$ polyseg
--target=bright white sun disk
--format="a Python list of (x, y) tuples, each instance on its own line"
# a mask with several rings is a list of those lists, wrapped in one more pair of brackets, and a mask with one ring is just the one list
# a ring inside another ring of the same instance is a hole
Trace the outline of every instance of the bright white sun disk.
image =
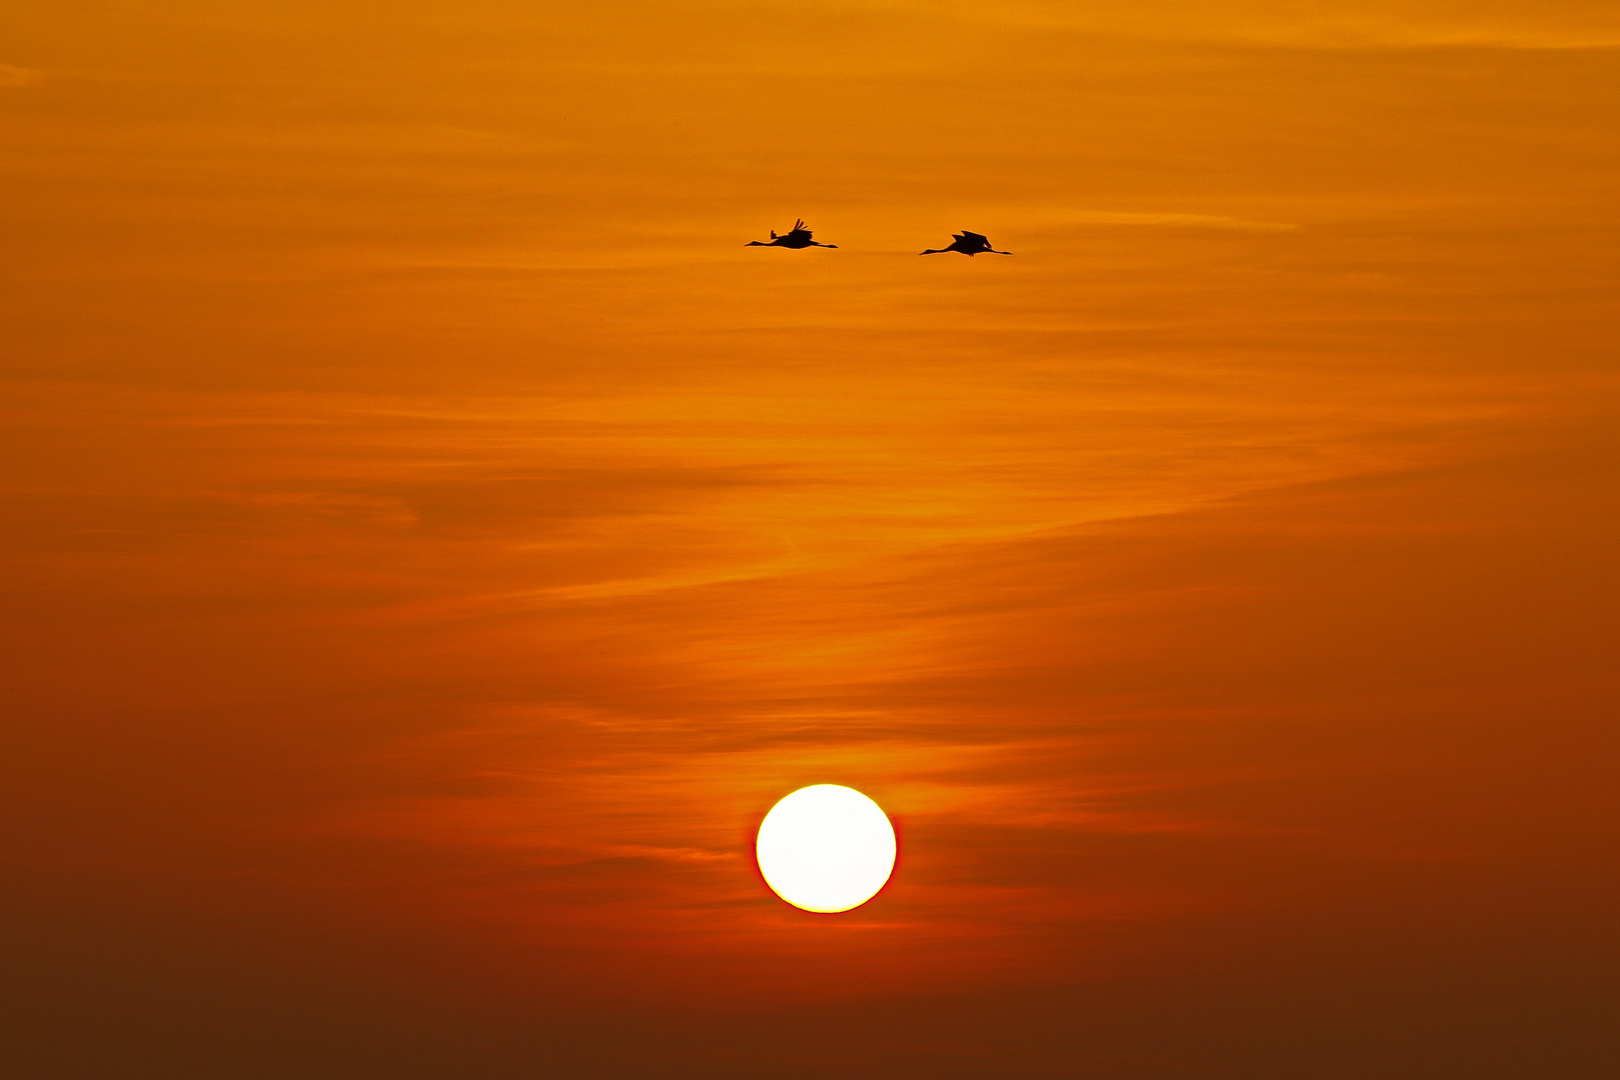
[(762, 821), (755, 851), (762, 875), (773, 890), (791, 905), (814, 912), (840, 912), (859, 906), (877, 893), (887, 883), (896, 859), (895, 833), (887, 817), (874, 801), (854, 789), (835, 785), (816, 785), (795, 791), (778, 802)]

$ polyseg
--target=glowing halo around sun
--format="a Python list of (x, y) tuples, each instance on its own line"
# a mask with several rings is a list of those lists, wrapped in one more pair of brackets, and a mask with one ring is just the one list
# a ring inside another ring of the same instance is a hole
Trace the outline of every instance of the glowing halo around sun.
[(897, 850), (894, 829), (881, 808), (866, 795), (847, 787), (821, 784), (800, 789), (779, 800), (760, 825), (756, 845), (757, 863), (767, 884), (786, 902), (807, 911), (826, 913), (846, 911), (865, 903), (884, 887), (893, 870)]

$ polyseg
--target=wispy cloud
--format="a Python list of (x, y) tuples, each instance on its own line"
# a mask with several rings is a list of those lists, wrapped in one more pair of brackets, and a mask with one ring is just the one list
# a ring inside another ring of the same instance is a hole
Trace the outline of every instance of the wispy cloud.
[(1055, 211), (1048, 220), (1056, 222), (1070, 222), (1078, 224), (1163, 226), (1170, 227), (1243, 230), (1269, 232), (1283, 232), (1297, 230), (1300, 226), (1292, 223), (1247, 219), (1234, 216), (1168, 212), (1064, 211)]
[(42, 81), (44, 73), (41, 69), (36, 69), (6, 64), (0, 64), (0, 87), (19, 87), (37, 84)]
[(1079, 5), (1056, 0), (1003, 0), (990, 4), (959, 0), (936, 7), (961, 19), (1147, 39), (1312, 49), (1425, 48), (1462, 46), (1527, 50), (1607, 48), (1620, 44), (1620, 19), (1609, 5), (1525, 5), (1508, 0), (1462, 5), (1440, 2), (1384, 2), (1326, 6), (1301, 0), (1248, 0), (1244, 3), (1213, 5), (1192, 0), (1170, 0), (1147, 6), (1114, 0)]

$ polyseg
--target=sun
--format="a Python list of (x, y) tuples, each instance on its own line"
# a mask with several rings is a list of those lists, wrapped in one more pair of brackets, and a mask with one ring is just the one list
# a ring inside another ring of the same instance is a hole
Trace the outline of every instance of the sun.
[(786, 902), (807, 911), (827, 913), (846, 911), (867, 902), (885, 885), (893, 870), (897, 852), (894, 829), (880, 807), (866, 795), (847, 787), (821, 784), (800, 789), (781, 799), (762, 820), (755, 847), (759, 868), (768, 885)]

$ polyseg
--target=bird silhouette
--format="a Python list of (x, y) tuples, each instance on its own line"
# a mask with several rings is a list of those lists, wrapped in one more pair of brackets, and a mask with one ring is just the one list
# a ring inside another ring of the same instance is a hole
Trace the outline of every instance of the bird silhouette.
[(837, 245), (817, 243), (812, 238), (812, 232), (805, 228), (803, 220), (797, 220), (791, 232), (780, 236), (773, 230), (770, 234), (772, 239), (769, 243), (757, 241), (751, 241), (743, 246), (776, 246), (794, 249), (800, 249), (812, 246), (836, 249)]
[(998, 251), (992, 248), (986, 236), (965, 230), (961, 233), (953, 234), (954, 242), (945, 249), (931, 249), (921, 252), (922, 255), (941, 253), (954, 251), (971, 257), (979, 253), (1011, 254), (1010, 252)]

